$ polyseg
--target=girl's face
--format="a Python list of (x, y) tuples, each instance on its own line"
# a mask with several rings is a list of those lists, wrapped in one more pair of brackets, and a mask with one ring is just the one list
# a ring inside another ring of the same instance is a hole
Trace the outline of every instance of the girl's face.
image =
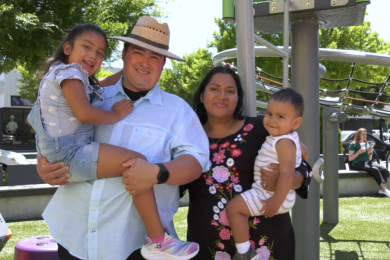
[(81, 65), (84, 70), (87, 71), (90, 76), (96, 73), (101, 66), (106, 48), (106, 42), (105, 38), (101, 35), (97, 33), (93, 32), (84, 32), (75, 39), (73, 46), (67, 41), (63, 46), (64, 53), (68, 56), (67, 62), (68, 64), (75, 63)]
[(204, 105), (207, 112), (209, 119), (210, 117), (223, 118), (227, 118), (232, 117), (237, 105), (238, 99), (238, 93), (235, 82), (234, 78), (229, 74), (217, 73), (210, 80), (201, 96), (201, 101)]

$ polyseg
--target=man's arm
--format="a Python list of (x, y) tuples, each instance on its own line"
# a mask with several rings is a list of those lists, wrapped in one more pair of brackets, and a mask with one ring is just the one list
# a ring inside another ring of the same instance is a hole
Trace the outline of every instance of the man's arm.
[(41, 157), (37, 156), (37, 171), (41, 179), (45, 182), (51, 185), (67, 185), (73, 183), (66, 180), (70, 178), (70, 173), (63, 175), (65, 173), (69, 170), (68, 166), (64, 167), (63, 168), (64, 164), (63, 162), (59, 162), (54, 164), (49, 164), (48, 160), (44, 157)]
[(124, 70), (121, 70), (116, 73), (112, 75), (98, 80), (99, 84), (101, 87), (105, 87), (113, 85), (115, 85), (120, 78), (121, 78), (123, 71)]
[[(168, 141), (173, 160), (166, 162), (162, 162), (169, 172), (169, 177), (166, 184), (179, 185), (186, 184), (195, 180), (200, 177), (202, 170), (207, 170), (209, 159), (209, 144), (208, 139), (201, 125), (197, 116), (189, 106), (187, 105), (181, 110), (181, 114), (178, 119), (180, 123), (180, 129), (176, 131), (172, 138)], [(123, 173), (123, 182), (126, 186), (126, 189), (129, 190), (131, 195), (137, 195), (151, 188), (157, 181), (157, 175), (159, 171), (159, 167), (155, 164), (149, 163), (143, 160), (135, 159), (123, 165), (130, 168)]]
[[(134, 196), (142, 193), (149, 189), (158, 183), (157, 180), (157, 176), (160, 169), (157, 165), (141, 159), (133, 159), (122, 165), (125, 167), (131, 167), (123, 173), (123, 178), (122, 182), (126, 185), (126, 190), (130, 191), (130, 194)], [(189, 183), (199, 178), (202, 172), (202, 168), (197, 159), (190, 155), (184, 154), (169, 162), (163, 163), (169, 172), (169, 177), (166, 183), (174, 185), (180, 185)]]

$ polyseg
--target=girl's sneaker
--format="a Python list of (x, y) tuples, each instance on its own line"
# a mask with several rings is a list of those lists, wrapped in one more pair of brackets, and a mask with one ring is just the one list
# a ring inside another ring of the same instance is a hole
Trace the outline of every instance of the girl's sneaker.
[(255, 251), (251, 246), (245, 254), (240, 254), (236, 251), (235, 255), (233, 256), (232, 260), (260, 260), (260, 255), (258, 255), (256, 251)]
[(199, 249), (199, 244), (192, 242), (188, 242), (182, 241), (166, 233), (165, 232), (165, 237), (163, 241), (159, 243), (153, 243), (147, 235), (144, 244), (141, 250), (141, 253), (144, 258), (148, 260), (187, 260), (193, 258), (198, 253)]

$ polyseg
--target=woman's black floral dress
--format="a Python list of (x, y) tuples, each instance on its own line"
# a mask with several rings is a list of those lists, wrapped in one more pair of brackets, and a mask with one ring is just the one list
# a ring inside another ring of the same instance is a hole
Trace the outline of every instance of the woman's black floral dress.
[[(225, 210), (227, 202), (244, 191), (250, 189), (253, 182), (254, 161), (263, 142), (268, 134), (262, 123), (262, 118), (246, 118), (243, 128), (236, 133), (220, 140), (210, 139), (210, 158), (211, 166), (208, 172), (203, 173), (199, 179), (183, 187), (182, 190), (188, 189), (190, 197), (188, 216), (188, 227), (187, 240), (199, 243), (200, 251), (194, 259), (203, 260), (213, 259), (218, 260), (230, 260), (235, 252), (235, 243), (232, 236)], [(250, 243), (260, 256), (261, 260), (270, 259), (285, 260), (294, 259), (294, 250), (295, 246), (294, 233), (289, 214), (287, 213), (270, 218), (258, 217), (252, 217), (248, 218), (250, 229)]]

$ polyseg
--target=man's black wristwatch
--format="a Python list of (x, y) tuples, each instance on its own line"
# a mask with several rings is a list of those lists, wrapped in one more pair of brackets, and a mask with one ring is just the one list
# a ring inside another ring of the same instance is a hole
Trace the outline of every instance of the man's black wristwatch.
[(169, 172), (165, 166), (165, 165), (161, 163), (158, 163), (155, 165), (159, 166), (160, 169), (157, 175), (157, 180), (159, 185), (160, 184), (165, 183), (169, 178)]

